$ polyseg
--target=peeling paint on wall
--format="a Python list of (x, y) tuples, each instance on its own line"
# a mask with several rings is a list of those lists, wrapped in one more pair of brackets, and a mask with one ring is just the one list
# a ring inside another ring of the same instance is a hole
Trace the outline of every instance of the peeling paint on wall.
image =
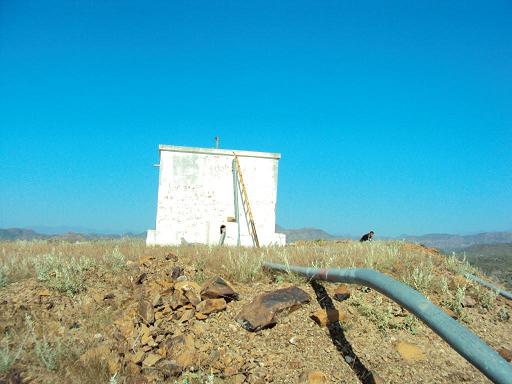
[[(252, 246), (253, 242), (248, 229), (247, 219), (244, 213), (240, 192), (234, 182), (233, 175), (233, 150), (169, 146), (160, 145), (160, 168), (156, 225), (155, 230), (148, 230), (147, 245), (173, 245), (191, 243), (218, 244), (221, 237), (221, 226), (226, 226), (223, 244), (236, 246), (239, 238), (242, 246)], [(256, 226), (259, 241), (261, 245), (285, 245), (285, 235), (275, 233), (275, 212), (276, 204), (279, 154), (258, 152), (236, 151), (240, 164)], [(238, 197), (239, 217), (236, 217), (236, 202), (234, 196)]]

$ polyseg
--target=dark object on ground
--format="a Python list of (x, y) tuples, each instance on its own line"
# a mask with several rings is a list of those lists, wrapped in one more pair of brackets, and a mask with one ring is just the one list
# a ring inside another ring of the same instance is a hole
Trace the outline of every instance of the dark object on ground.
[(183, 275), (184, 271), (184, 269), (183, 268), (179, 266), (175, 266), (172, 271), (170, 276), (172, 280), (176, 280), (181, 276)]
[(334, 299), (338, 301), (342, 301), (347, 300), (350, 296), (350, 290), (346, 284), (341, 284), (335, 289), (334, 294)]
[(208, 280), (204, 283), (201, 288), (201, 298), (204, 299), (224, 298), (228, 302), (232, 300), (238, 300), (239, 296), (237, 292), (235, 292), (231, 284), (219, 276), (217, 276)]
[(360, 242), (371, 241), (372, 241), (374, 233), (374, 231), (370, 231), (369, 233), (365, 234), (361, 237)]

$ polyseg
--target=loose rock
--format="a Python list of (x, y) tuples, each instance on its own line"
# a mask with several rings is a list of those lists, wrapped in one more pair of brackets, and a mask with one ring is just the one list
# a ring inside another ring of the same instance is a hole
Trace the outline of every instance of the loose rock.
[(245, 375), (241, 374), (237, 374), (235, 375), (230, 377), (226, 379), (226, 383), (231, 384), (243, 384), (245, 381)]
[(172, 309), (175, 310), (181, 306), (188, 304), (188, 300), (182, 291), (178, 289), (176, 289), (171, 296), (169, 304)]
[(340, 311), (335, 309), (319, 309), (313, 313), (311, 317), (317, 324), (323, 327), (327, 326), (332, 323), (346, 320), (346, 315)]
[(326, 375), (322, 372), (320, 371), (315, 370), (311, 371), (307, 371), (302, 373), (299, 378), (299, 383), (302, 384), (320, 384), (327, 383), (328, 379)]
[(147, 273), (143, 272), (145, 273), (142, 273), (136, 278), (134, 282), (136, 283), (134, 284), (142, 284), (145, 279), (146, 279), (147, 275)]
[(144, 359), (145, 355), (145, 352), (141, 350), (140, 350), (136, 352), (135, 355), (132, 356), (132, 362), (136, 364), (137, 364), (141, 363)]
[(277, 316), (282, 313), (289, 313), (303, 304), (309, 302), (310, 298), (309, 295), (298, 287), (289, 287), (271, 292), (260, 294), (250, 303), (244, 306), (237, 317), (237, 322), (245, 329), (252, 332), (271, 327), (277, 323)]
[(161, 359), (156, 365), (159, 371), (163, 373), (164, 377), (176, 377), (180, 375), (182, 373), (183, 369), (182, 367), (178, 365), (175, 361), (168, 359)]
[(512, 362), (512, 350), (502, 347), (497, 350), (497, 351), (503, 358), (509, 362)]
[(148, 355), (147, 356), (142, 363), (142, 366), (145, 367), (151, 367), (155, 365), (158, 361), (162, 359), (162, 356), (152, 353)]
[(172, 337), (166, 344), (167, 350), (167, 357), (172, 360), (180, 367), (184, 369), (194, 365), (196, 357), (196, 353), (194, 344), (194, 340), (192, 335), (188, 334), (189, 335), (180, 335)]
[(184, 271), (184, 269), (183, 268), (179, 266), (175, 266), (172, 270), (170, 276), (171, 279), (175, 281), (181, 276), (183, 275)]
[(139, 264), (142, 265), (147, 266), (151, 263), (148, 263), (156, 258), (153, 256), (144, 256), (139, 258)]
[(44, 288), (44, 289), (39, 290), (38, 295), (41, 296), (51, 296), (51, 293), (49, 289)]
[(338, 286), (337, 286), (334, 292), (334, 299), (338, 301), (343, 301), (349, 298), (350, 296), (350, 290), (346, 284), (342, 284)]
[(138, 311), (139, 315), (146, 324), (151, 324), (154, 322), (155, 318), (153, 307), (150, 303), (144, 300), (142, 300), (141, 302), (140, 300)]
[(229, 282), (218, 276), (216, 276), (206, 281), (201, 287), (201, 298), (204, 299), (224, 298), (228, 302), (232, 300), (238, 300), (239, 296), (234, 290)]
[(220, 299), (207, 299), (203, 301), (202, 301), (196, 306), (196, 310), (201, 313), (206, 315), (224, 310), (225, 308), (226, 310), (226, 301), (222, 298), (218, 298)]
[(186, 322), (193, 318), (195, 313), (194, 309), (189, 309), (185, 310), (179, 320), (181, 323)]
[(110, 300), (115, 298), (115, 294), (112, 292), (107, 293), (105, 296), (104, 294), (103, 300)]
[(469, 296), (465, 296), (462, 303), (463, 306), (466, 307), (470, 308), (476, 306), (476, 300)]
[(197, 283), (190, 281), (180, 281), (175, 284), (175, 294), (178, 295), (180, 291), (184, 297), (179, 297), (179, 301), (181, 305), (185, 305), (186, 303), (190, 303), (196, 306), (201, 300), (200, 296), (200, 292), (201, 288)]
[(452, 309), (448, 308), (443, 308), (443, 309), (448, 315), (454, 319), (457, 319), (458, 317), (457, 315)]

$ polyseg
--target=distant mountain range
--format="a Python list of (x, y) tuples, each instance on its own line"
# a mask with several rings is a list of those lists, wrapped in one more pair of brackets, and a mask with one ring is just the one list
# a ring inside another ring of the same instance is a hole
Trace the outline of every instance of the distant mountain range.
[(437, 248), (446, 251), (458, 251), (477, 244), (495, 244), (512, 243), (512, 232), (487, 232), (478, 234), (466, 235), (440, 234), (429, 234), (418, 236), (403, 235), (397, 238), (408, 240), (410, 242), (420, 243), (430, 247)]
[(30, 229), (12, 228), (0, 229), (0, 240), (23, 240), (46, 239), (70, 241), (85, 241), (107, 239), (134, 238), (146, 238), (146, 232), (136, 234), (132, 233), (118, 234), (108, 234), (86, 233), (81, 233), (71, 232), (56, 234), (42, 234)]
[[(402, 235), (395, 237), (382, 237), (376, 236), (376, 239), (391, 240), (404, 240), (409, 242), (418, 243), (445, 251), (449, 252), (454, 251), (459, 251), (473, 245), (480, 244), (491, 244), (512, 243), (512, 232), (488, 232), (476, 234), (468, 235), (444, 234), (406, 235)], [(325, 240), (348, 239), (359, 239), (359, 236), (355, 237), (350, 235), (332, 235), (320, 229), (314, 228), (286, 229), (276, 225), (276, 232), (287, 234), (287, 242), (291, 242), (299, 240)]]
[[(375, 239), (394, 240), (403, 240), (422, 244), (448, 252), (463, 250), (473, 245), (488, 244), (497, 244), (512, 243), (512, 232), (487, 232), (477, 234), (467, 235), (445, 234), (429, 234), (417, 236), (413, 235), (403, 235), (391, 238), (384, 238), (377, 235)], [(71, 231), (65, 233), (51, 234), (37, 232), (31, 229), (11, 228), (6, 229), (0, 229), (0, 240), (17, 240), (50, 239), (74, 241), (81, 241), (105, 239), (134, 238), (146, 238), (146, 232), (138, 233), (110, 234), (88, 233), (83, 233)], [(312, 228), (287, 229), (280, 226), (276, 225), (276, 232), (286, 234), (288, 243), (300, 240), (326, 240), (349, 239), (359, 239), (359, 236), (355, 237), (350, 235), (333, 235), (321, 229)]]
[(333, 240), (345, 238), (351, 238), (349, 234), (347, 237), (341, 236), (332, 235), (323, 230), (315, 228), (286, 229), (276, 224), (276, 232), (285, 234), (287, 243), (289, 243), (300, 240)]

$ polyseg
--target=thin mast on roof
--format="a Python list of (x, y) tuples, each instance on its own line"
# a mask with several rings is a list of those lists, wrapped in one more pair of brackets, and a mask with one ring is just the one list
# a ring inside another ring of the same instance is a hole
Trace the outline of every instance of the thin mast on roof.
[(220, 142), (220, 138), (219, 136), (215, 136), (215, 140), (216, 144), (215, 148), (218, 149), (219, 147)]

